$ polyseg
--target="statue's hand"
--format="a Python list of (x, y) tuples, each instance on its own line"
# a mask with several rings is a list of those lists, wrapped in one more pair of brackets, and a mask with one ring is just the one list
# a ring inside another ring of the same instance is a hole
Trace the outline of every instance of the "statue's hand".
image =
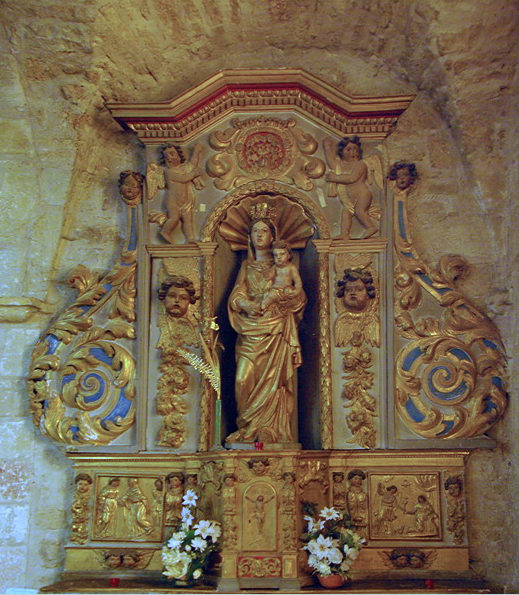
[(338, 175), (332, 172), (330, 172), (326, 174), (326, 181), (331, 182), (337, 182), (338, 180)]
[(262, 313), (261, 306), (249, 300), (242, 300), (239, 305), (242, 311), (252, 317), (259, 317)]

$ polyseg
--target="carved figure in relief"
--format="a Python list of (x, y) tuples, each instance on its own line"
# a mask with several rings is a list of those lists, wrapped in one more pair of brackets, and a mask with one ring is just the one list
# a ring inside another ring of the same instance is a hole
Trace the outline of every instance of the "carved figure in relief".
[(189, 279), (183, 276), (178, 275), (174, 275), (167, 278), (161, 285), (158, 291), (158, 298), (163, 302), (166, 313), (170, 316), (176, 319), (184, 317), (187, 313), (190, 304), (195, 304), (198, 299), (193, 282)]
[(174, 525), (181, 520), (181, 514), (183, 502), (184, 490), (184, 477), (183, 473), (178, 472), (174, 472), (166, 475), (166, 483), (167, 489), (165, 499), (165, 525)]
[(288, 515), (292, 515), (296, 512), (296, 508), (295, 499), (296, 495), (295, 480), (295, 473), (291, 472), (285, 472), (282, 476), (284, 483), (281, 494), (282, 506), (283, 512)]
[(114, 537), (116, 532), (119, 496), (120, 478), (118, 477), (109, 478), (108, 484), (100, 492), (97, 498), (97, 505), (96, 532), (98, 537)]
[(405, 515), (406, 511), (405, 508), (408, 500), (407, 498), (401, 499), (398, 494), (398, 489), (396, 485), (391, 485), (386, 488), (379, 482), (377, 492), (379, 496), (381, 496), (379, 503), (379, 510), (375, 512), (375, 516), (378, 532), (389, 535), (393, 532), (393, 523), (398, 517), (396, 513), (400, 509)]
[(247, 465), (254, 475), (261, 476), (266, 474), (269, 466), (269, 462), (268, 458), (257, 458), (248, 460)]
[(344, 270), (343, 278), (337, 282), (336, 296), (341, 299), (344, 307), (344, 312), (340, 313), (335, 323), (334, 331), (337, 346), (345, 346), (350, 343), (355, 332), (359, 333), (364, 341), (375, 347), (380, 346), (380, 322), (378, 310), (377, 292), (372, 273), (365, 268), (348, 268)]
[(196, 200), (195, 190), (201, 190), (204, 186), (202, 179), (203, 171), (199, 166), (201, 152), (203, 147), (199, 144), (195, 145), (191, 158), (187, 160), (181, 148), (177, 145), (169, 144), (162, 149), (162, 162), (165, 166), (164, 170), (155, 163), (150, 163), (147, 170), (148, 189), (149, 199), (153, 198), (158, 188), (166, 188), (165, 204), (168, 218), (164, 221), (155, 213), (150, 213), (152, 220), (159, 223), (163, 221), (161, 234), (168, 243), (173, 243), (172, 234), (180, 222), (184, 236), (188, 242), (196, 242), (193, 217)]
[(236, 509), (236, 475), (229, 473), (224, 475), (222, 488), (221, 492), (222, 496), (223, 528), (223, 546), (226, 548), (235, 548), (237, 541), (237, 525), (235, 521)]
[(71, 508), (72, 519), (71, 530), (71, 537), (70, 539), (72, 543), (82, 544), (86, 543), (88, 536), (88, 525), (90, 514), (90, 491), (92, 483), (92, 477), (85, 473), (79, 473), (75, 479), (75, 490), (74, 499)]
[(340, 472), (334, 472), (333, 475), (332, 493), (333, 497), (333, 507), (342, 510), (346, 510), (346, 490), (344, 484), (344, 473)]
[(249, 523), (255, 526), (251, 527), (254, 538), (250, 543), (250, 545), (262, 542), (265, 537), (264, 531), (266, 514), (265, 506), (274, 499), (274, 493), (269, 496), (259, 494), (252, 498), (247, 494), (245, 494), (245, 499), (252, 503), (249, 521)]
[(457, 545), (463, 544), (465, 532), (465, 507), (462, 486), (462, 482), (460, 478), (455, 476), (450, 476), (445, 482), (444, 486), (447, 493), (447, 529), (453, 536), (454, 543)]
[(163, 491), (163, 479), (156, 479), (152, 490), (151, 513), (153, 526), (160, 527), (162, 518), (163, 506), (163, 500), (164, 496)]
[(138, 172), (128, 170), (120, 173), (118, 184), (121, 197), (126, 204), (132, 207), (134, 207), (141, 203), (144, 179), (144, 176)]
[(417, 497), (417, 502), (412, 510), (407, 512), (407, 514), (414, 515), (414, 525), (407, 530), (408, 533), (417, 533), (421, 535), (437, 535), (439, 531), (438, 522), (438, 515), (425, 495), (422, 494)]
[(405, 568), (416, 569), (428, 569), (437, 557), (437, 553), (435, 550), (423, 551), (417, 548), (400, 547), (392, 550), (391, 551), (379, 552), (379, 555), (382, 559), (387, 567), (393, 569), (401, 569)]
[(158, 391), (156, 406), (157, 413), (164, 416), (164, 420), (158, 436), (158, 445), (178, 448), (185, 440), (186, 429), (183, 416), (187, 411), (187, 404), (182, 396), (187, 391), (190, 377), (186, 369), (186, 360), (177, 352), (180, 346), (196, 344), (196, 338), (195, 327), (187, 315), (189, 306), (198, 300), (193, 282), (185, 276), (174, 275), (166, 278), (160, 286), (158, 292), (158, 298), (164, 305), (165, 315), (160, 315), (157, 323), (160, 327), (161, 332), (157, 347), (161, 352), (160, 377), (157, 384)]
[(362, 239), (368, 238), (377, 233), (378, 229), (372, 217), (380, 218), (380, 210), (372, 207), (373, 196), (369, 186), (374, 178), (379, 188), (383, 187), (381, 162), (377, 155), (372, 155), (364, 160), (361, 142), (357, 136), (343, 138), (335, 148), (335, 143), (330, 139), (326, 139), (323, 144), (328, 167), (333, 170), (326, 175), (326, 180), (330, 183), (327, 196), (332, 197), (338, 196), (342, 205), (341, 239), (349, 239), (354, 215), (364, 228)]
[(367, 538), (368, 497), (363, 488), (363, 482), (367, 475), (361, 470), (354, 469), (348, 473), (347, 478), (349, 486), (347, 493), (347, 498), (348, 512), (357, 531), (362, 537)]
[(261, 306), (262, 312), (265, 312), (273, 302), (279, 302), (288, 297), (289, 298), (297, 296), (302, 290), (302, 282), (297, 267), (291, 262), (293, 258), (291, 247), (287, 242), (281, 241), (277, 241), (272, 244), (272, 251), (275, 265), (271, 271), (273, 278), (272, 285), (262, 301)]
[(127, 478), (128, 489), (119, 501), (119, 504), (124, 507), (124, 516), (128, 531), (129, 538), (141, 538), (151, 533), (154, 529), (150, 519), (151, 511), (148, 499), (142, 491), (137, 478)]
[(200, 476), (200, 480), (202, 496), (200, 506), (201, 513), (204, 519), (211, 519), (215, 518), (217, 507), (217, 503), (221, 495), (222, 485), (221, 486), (224, 465), (223, 462), (210, 461), (201, 467)]
[(394, 163), (389, 172), (388, 179), (394, 183), (396, 191), (403, 191), (408, 189), (415, 183), (418, 178), (418, 173), (415, 164), (402, 161), (399, 161)]
[(226, 474), (224, 477), (224, 481), (222, 489), (222, 506), (224, 514), (231, 515), (236, 514), (236, 489), (235, 485), (236, 481), (236, 476), (233, 474)]
[(154, 551), (152, 550), (135, 550), (127, 551), (121, 550), (117, 551), (109, 550), (94, 550), (95, 553), (101, 567), (102, 568), (107, 569), (124, 568), (134, 570), (140, 570), (146, 568), (153, 557)]
[(302, 362), (297, 327), (306, 303), (306, 297), (302, 289), (295, 296), (284, 296), (263, 311), (261, 305), (272, 285), (271, 274), (273, 263), (271, 247), (276, 238), (276, 231), (270, 219), (262, 217), (251, 221), (249, 228), (249, 255), (242, 265), (228, 303), (230, 324), (238, 334), (236, 353), (237, 364), (235, 390), (238, 412), (237, 425), (239, 429), (227, 438), (227, 442), (240, 442), (289, 443), (293, 441), (291, 422), (295, 404), (294, 381), (295, 370)]

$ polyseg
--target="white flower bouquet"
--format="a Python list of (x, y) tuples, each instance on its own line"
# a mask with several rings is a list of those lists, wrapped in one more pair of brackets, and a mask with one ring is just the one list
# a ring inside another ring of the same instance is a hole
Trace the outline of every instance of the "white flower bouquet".
[(183, 498), (182, 518), (176, 531), (162, 548), (162, 558), (165, 569), (163, 574), (170, 579), (190, 583), (201, 579), (209, 564), (211, 554), (219, 549), (218, 540), (221, 534), (221, 525), (217, 521), (207, 520), (201, 520), (195, 524), (192, 509), (196, 506), (197, 494), (191, 490), (187, 490)]
[(300, 537), (305, 543), (302, 549), (307, 550), (309, 554), (308, 559), (309, 566), (313, 569), (313, 573), (325, 577), (332, 575), (339, 575), (346, 577), (350, 568), (358, 556), (365, 541), (356, 533), (348, 515), (334, 508), (323, 507), (318, 514), (315, 504), (306, 502), (303, 504), (305, 513), (304, 519), (307, 523), (307, 531)]

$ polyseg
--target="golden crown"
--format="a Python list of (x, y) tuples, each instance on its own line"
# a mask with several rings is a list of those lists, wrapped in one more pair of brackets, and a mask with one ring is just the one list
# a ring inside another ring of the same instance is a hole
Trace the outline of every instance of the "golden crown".
[(271, 206), (264, 202), (255, 204), (251, 208), (250, 215), (252, 220), (259, 219), (268, 219), (275, 222), (276, 212), (276, 208), (273, 206)]

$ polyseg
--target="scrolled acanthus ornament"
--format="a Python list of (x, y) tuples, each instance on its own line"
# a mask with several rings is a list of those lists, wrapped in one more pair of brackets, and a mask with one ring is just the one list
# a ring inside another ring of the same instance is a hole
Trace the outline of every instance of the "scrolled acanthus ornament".
[[(482, 435), (502, 416), (507, 403), (506, 382), (506, 357), (499, 333), (492, 321), (457, 289), (455, 282), (468, 273), (468, 265), (461, 256), (443, 256), (437, 269), (430, 268), (420, 257), (410, 236), (407, 214), (407, 201), (418, 175), (414, 163), (396, 162), (387, 177), (394, 183), (395, 220), (394, 225), (397, 264), (395, 272), (396, 302), (396, 323), (400, 337), (409, 341), (400, 349), (396, 359), (396, 408), (405, 425), (418, 435), (428, 439), (454, 439), (470, 438)], [(415, 317), (412, 313), (427, 297), (432, 296), (444, 309), (442, 316)]]
[[(33, 421), (43, 434), (58, 442), (70, 445), (91, 444), (109, 444), (133, 425), (135, 420), (135, 364), (130, 341), (135, 339), (135, 317), (136, 233), (136, 205), (141, 202), (143, 176), (134, 172), (122, 172), (119, 185), (122, 198), (128, 205), (128, 241), (119, 261), (109, 273), (102, 278), (81, 264), (75, 268), (68, 282), (79, 294), (75, 302), (54, 318), (49, 327), (33, 350), (28, 381), (28, 391)], [(131, 188), (126, 188), (124, 182), (131, 178)]]

